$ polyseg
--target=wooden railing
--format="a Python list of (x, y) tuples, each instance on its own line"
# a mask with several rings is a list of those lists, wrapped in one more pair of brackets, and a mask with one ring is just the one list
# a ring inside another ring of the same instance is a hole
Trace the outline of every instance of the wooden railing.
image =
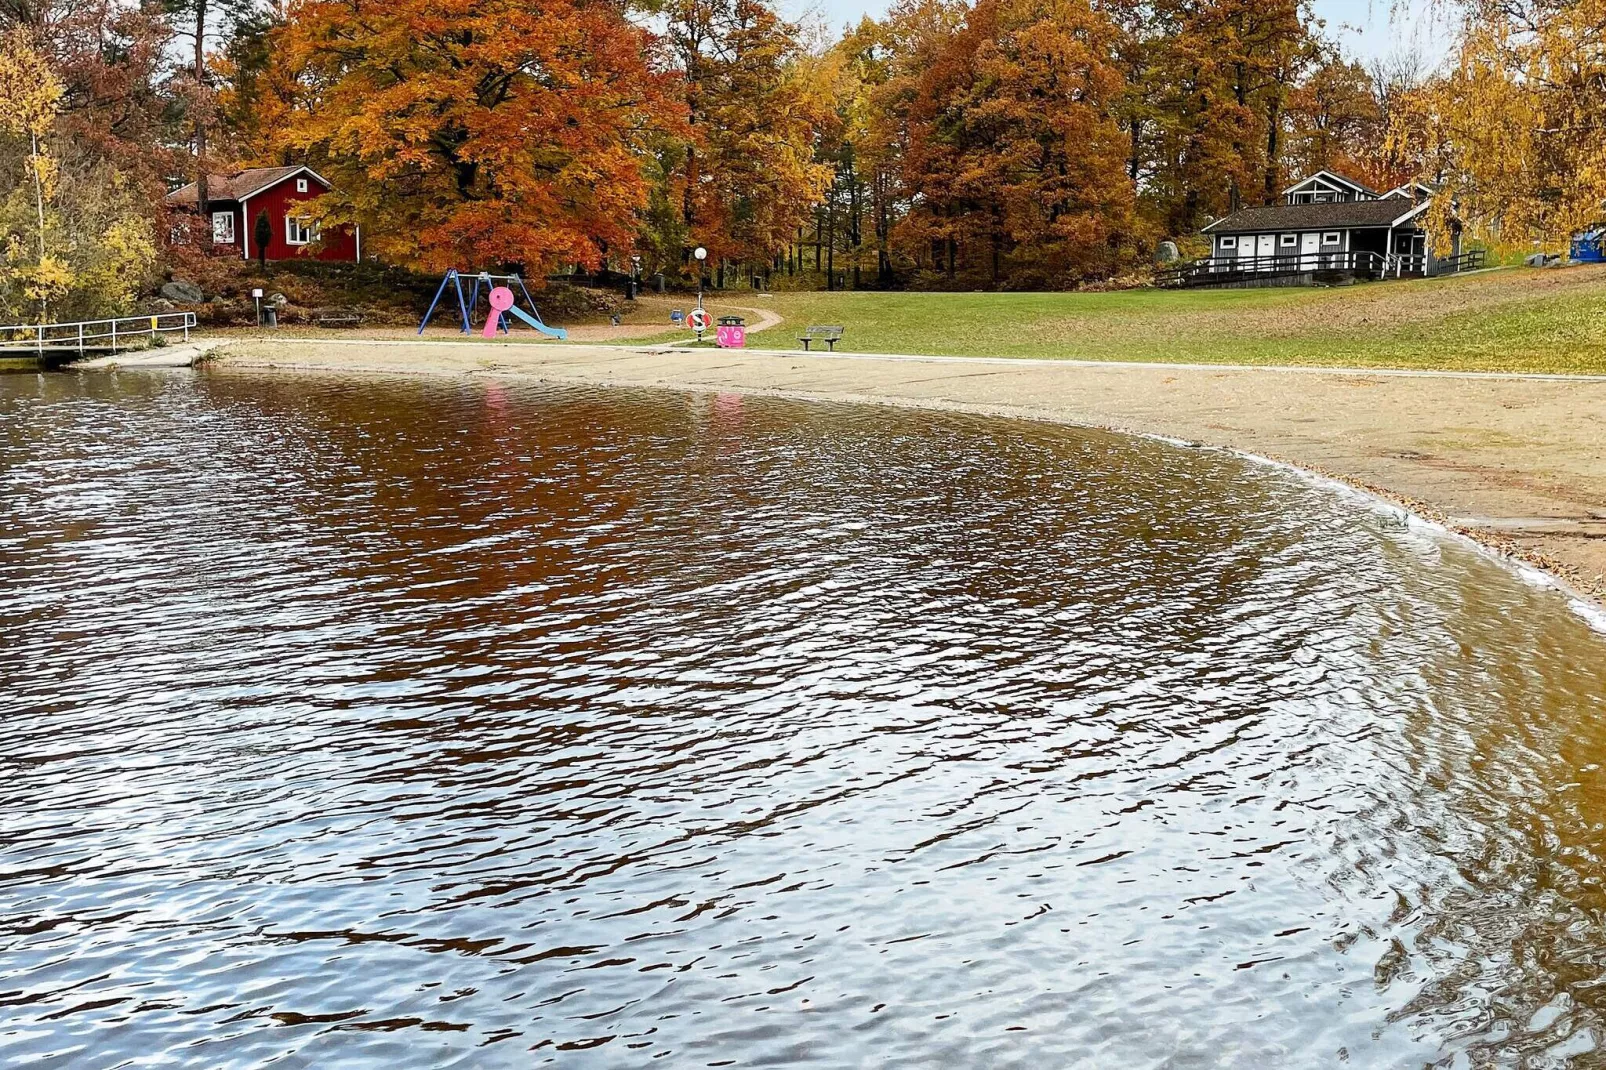
[(0, 326), (0, 354), (24, 352), (37, 353), (75, 351), (81, 355), (89, 351), (109, 350), (115, 353), (120, 347), (126, 348), (138, 341), (178, 333), (187, 341), (197, 321), (193, 312), (170, 312), (151, 315), (46, 324), (21, 324)]
[(1369, 280), (1456, 273), (1483, 267), (1486, 254), (1480, 249), (1430, 261), (1426, 254), (1408, 253), (1383, 254), (1365, 251), (1296, 253), (1253, 257), (1208, 257), (1156, 272), (1155, 284), (1162, 287), (1179, 287), (1225, 285), (1236, 282), (1332, 272), (1340, 272)]
[(1474, 250), (1435, 260), (1433, 271), (1434, 275), (1451, 274), (1480, 269), (1486, 265), (1487, 255), (1485, 250)]
[(1207, 257), (1156, 273), (1156, 285), (1178, 287), (1220, 285), (1242, 280), (1267, 279), (1324, 272), (1342, 272), (1369, 278), (1383, 277), (1389, 266), (1383, 254), (1363, 251), (1332, 251), (1249, 257)]

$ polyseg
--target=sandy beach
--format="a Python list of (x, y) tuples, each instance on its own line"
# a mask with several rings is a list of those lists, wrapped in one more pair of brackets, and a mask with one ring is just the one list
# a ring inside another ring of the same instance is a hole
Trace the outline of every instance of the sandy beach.
[(960, 410), (1167, 436), (1283, 461), (1371, 491), (1555, 575), (1576, 590), (1606, 603), (1606, 377), (1557, 377), (1006, 360), (564, 345), (285, 339), (229, 342), (212, 355), (222, 367), (298, 369), (399, 374), (479, 375), (556, 382), (719, 391)]

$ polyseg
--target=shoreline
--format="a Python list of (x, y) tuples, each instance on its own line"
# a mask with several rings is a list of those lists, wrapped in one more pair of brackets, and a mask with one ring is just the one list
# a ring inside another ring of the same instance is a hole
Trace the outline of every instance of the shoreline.
[[(1114, 432), (1221, 450), (1357, 491), (1541, 576), (1592, 611), (1591, 623), (1600, 628), (1606, 599), (1606, 378), (1402, 373), (1384, 371), (1046, 361), (771, 351), (679, 350), (662, 347), (568, 346), (293, 339), (224, 342), (207, 359), (220, 368), (502, 378), (586, 385), (640, 387), (916, 408), (1023, 419)], [(1453, 456), (1416, 449), (1437, 439)], [(1388, 408), (1410, 418), (1389, 420)]]

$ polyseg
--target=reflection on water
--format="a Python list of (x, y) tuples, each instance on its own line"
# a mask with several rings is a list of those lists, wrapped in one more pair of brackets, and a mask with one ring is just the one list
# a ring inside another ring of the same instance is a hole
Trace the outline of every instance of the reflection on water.
[(1219, 455), (1024, 423), (746, 399), (494, 384), (215, 374), (0, 377), (0, 1063), (87, 1066), (1073, 1066), (1560, 1066), (1606, 1040), (1602, 642), (1548, 592), (1455, 545), (1380, 524), (1364, 506)]

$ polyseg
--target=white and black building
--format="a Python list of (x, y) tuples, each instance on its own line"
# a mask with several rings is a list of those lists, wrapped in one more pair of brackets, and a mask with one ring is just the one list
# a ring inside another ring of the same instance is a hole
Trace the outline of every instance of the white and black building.
[[(1212, 256), (1188, 267), (1193, 276), (1234, 276), (1275, 275), (1295, 280), (1337, 272), (1367, 278), (1431, 275), (1465, 268), (1468, 259), (1460, 255), (1460, 224), (1453, 224), (1451, 256), (1436, 259), (1422, 224), (1435, 192), (1418, 182), (1381, 193), (1336, 173), (1323, 170), (1282, 191), (1282, 203), (1242, 209), (1202, 229), (1212, 240)], [(1195, 278), (1195, 284), (1209, 284), (1205, 278)]]

